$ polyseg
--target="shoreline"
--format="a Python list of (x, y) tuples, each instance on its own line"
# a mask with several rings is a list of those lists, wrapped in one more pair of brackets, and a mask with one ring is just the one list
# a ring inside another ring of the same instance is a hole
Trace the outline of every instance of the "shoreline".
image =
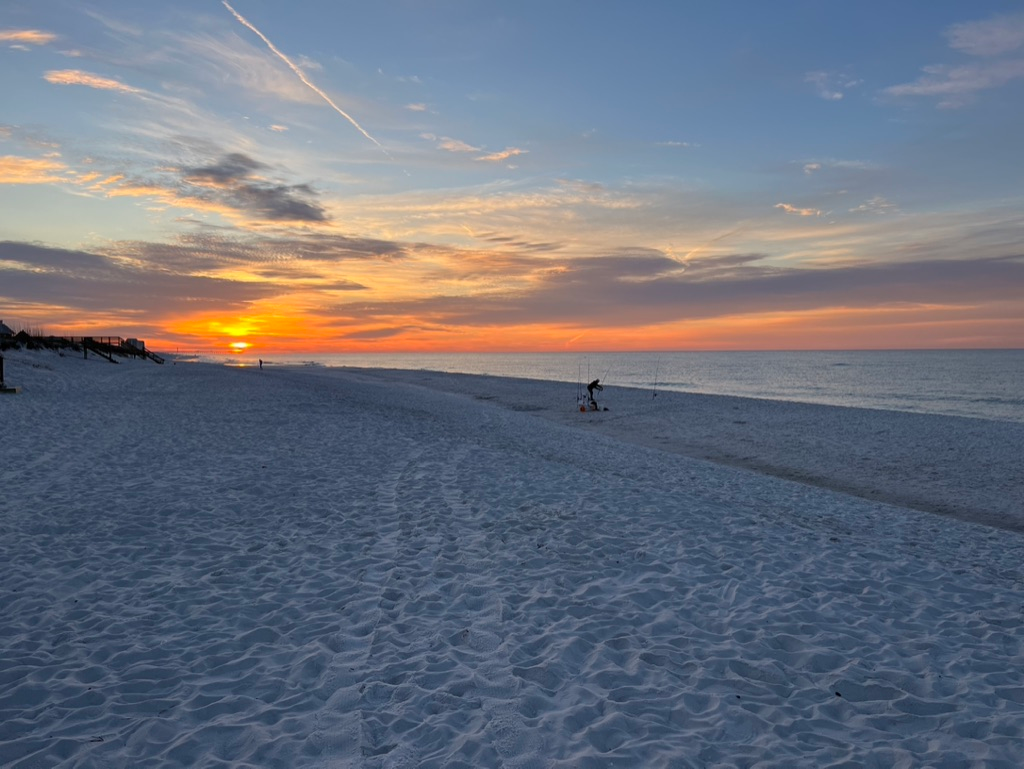
[[(541, 380), (580, 384), (599, 376), (604, 384), (657, 392), (711, 394), (973, 418), (1024, 423), (1024, 404), (1016, 383), (1024, 374), (1024, 349), (962, 350), (923, 350), (628, 353), (355, 353), (310, 357), (304, 356), (264, 357), (264, 365), (344, 367), (433, 371)], [(258, 359), (241, 357), (206, 361), (255, 366)]]
[(347, 368), (367, 378), (381, 377), (483, 400), (492, 400), (506, 407), (529, 412), (554, 422), (612, 436), (638, 445), (964, 521), (1024, 534), (1024, 465), (1018, 461), (1019, 447), (1024, 445), (1024, 424), (972, 418), (708, 394), (660, 392), (656, 399), (646, 390), (611, 386), (602, 395), (601, 404), (610, 404), (610, 411), (578, 413), (574, 405), (575, 386), (563, 383), (443, 372)]

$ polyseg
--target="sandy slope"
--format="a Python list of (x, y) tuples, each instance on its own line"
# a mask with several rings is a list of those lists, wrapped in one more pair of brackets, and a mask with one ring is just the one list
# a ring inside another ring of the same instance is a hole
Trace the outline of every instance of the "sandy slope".
[[(8, 363), (8, 378), (25, 391), (0, 403), (0, 604), (0, 765), (15, 767), (854, 767), (1020, 767), (1024, 755), (1021, 535), (801, 485), (621, 440), (610, 411), (586, 431), (524, 395), (518, 382), (457, 395), (376, 372), (129, 365), (22, 356)], [(680, 442), (669, 421), (658, 432)]]

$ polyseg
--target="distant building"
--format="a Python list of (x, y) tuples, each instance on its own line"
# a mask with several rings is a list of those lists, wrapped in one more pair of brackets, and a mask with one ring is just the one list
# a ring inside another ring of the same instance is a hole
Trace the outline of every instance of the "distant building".
[(0, 319), (0, 337), (13, 337), (15, 332)]
[(126, 345), (135, 349), (141, 352), (145, 352), (145, 341), (133, 338), (130, 338), (125, 340)]

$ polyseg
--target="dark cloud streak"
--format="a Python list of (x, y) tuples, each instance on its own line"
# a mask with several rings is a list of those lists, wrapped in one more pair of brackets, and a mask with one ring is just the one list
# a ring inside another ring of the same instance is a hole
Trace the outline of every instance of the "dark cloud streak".
[(686, 272), (678, 272), (679, 262), (652, 253), (635, 257), (609, 257), (585, 259), (566, 270), (552, 272), (535, 290), (484, 296), (441, 296), (410, 302), (363, 304), (356, 302), (335, 307), (334, 311), (360, 315), (369, 321), (385, 321), (392, 318), (424, 317), (436, 323), (482, 327), (551, 323), (598, 327), (636, 326), (746, 314), (807, 311), (840, 308), (878, 308), (905, 305), (955, 305), (1018, 300), (1024, 293), (1024, 256), (1014, 256), (977, 260), (938, 260), (811, 269), (784, 269), (756, 265), (760, 258), (754, 255), (734, 255), (695, 263)]
[(121, 241), (106, 249), (106, 254), (145, 262), (154, 268), (188, 273), (235, 267), (245, 268), (261, 274), (269, 274), (276, 265), (283, 274), (285, 265), (289, 265), (287, 275), (306, 274), (309, 278), (321, 276), (323, 263), (338, 265), (347, 261), (388, 260), (405, 256), (404, 248), (392, 242), (332, 235), (311, 234), (302, 238), (230, 237), (217, 233), (199, 232), (179, 237), (173, 243), (155, 243), (139, 241)]
[(243, 153), (228, 153), (216, 164), (181, 168), (180, 172), (183, 188), (190, 194), (220, 201), (233, 208), (247, 212), (271, 221), (290, 221), (320, 223), (328, 221), (325, 209), (314, 202), (317, 192), (308, 184), (285, 185), (267, 182), (260, 173), (269, 167)]
[(3, 269), (0, 273), (0, 300), (24, 302), (27, 297), (36, 303), (66, 306), (88, 312), (163, 312), (205, 309), (221, 310), (244, 307), (251, 301), (279, 293), (279, 289), (267, 284), (247, 283), (140, 268), (94, 253), (6, 241), (0, 243), (0, 260), (20, 265), (21, 269)]

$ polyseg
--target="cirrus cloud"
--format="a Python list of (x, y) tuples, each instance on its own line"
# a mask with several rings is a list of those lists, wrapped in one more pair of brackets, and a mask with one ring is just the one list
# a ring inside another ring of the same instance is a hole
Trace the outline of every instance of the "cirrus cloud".
[(44, 78), (47, 82), (60, 85), (79, 85), (101, 90), (108, 90), (136, 94), (145, 93), (142, 89), (127, 85), (119, 81), (79, 70), (52, 70), (45, 73)]
[(962, 107), (969, 103), (977, 92), (999, 88), (1014, 80), (1024, 78), (1024, 58), (980, 64), (973, 64), (957, 67), (939, 65), (923, 67), (924, 75), (915, 82), (888, 87), (882, 92), (889, 97), (919, 96), (923, 97), (940, 96), (939, 107), (950, 108)]
[(63, 181), (63, 174), (67, 172), (66, 166), (62, 163), (47, 159), (36, 159), (12, 156), (1, 156), (0, 161), (0, 184), (42, 184)]
[(811, 208), (800, 208), (787, 203), (777, 203), (774, 207), (783, 211), (788, 214), (803, 216), (822, 216), (822, 210)]
[(509, 147), (504, 150), (477, 157), (476, 160), (486, 162), (500, 162), (509, 158), (527, 153), (529, 151), (517, 148)]
[(971, 55), (980, 56), (994, 56), (1010, 52), (1024, 46), (1024, 13), (1003, 15), (987, 20), (954, 24), (946, 32), (951, 47)]
[(960, 65), (935, 64), (922, 67), (923, 74), (915, 81), (891, 86), (882, 90), (884, 96), (895, 98), (912, 97), (939, 97), (937, 106), (944, 108), (958, 108), (969, 104), (977, 93), (1002, 87), (1013, 81), (1024, 78), (1024, 58), (1005, 56), (1024, 46), (1024, 13), (994, 17), (986, 20), (954, 24), (945, 31), (952, 49), (984, 60)]
[(824, 71), (807, 72), (804, 78), (805, 82), (811, 84), (820, 98), (830, 101), (838, 101), (843, 99), (846, 91), (861, 84), (861, 80), (846, 75)]
[(39, 30), (29, 29), (27, 30), (0, 30), (0, 42), (8, 42), (18, 44), (45, 45), (55, 40), (57, 35)]

